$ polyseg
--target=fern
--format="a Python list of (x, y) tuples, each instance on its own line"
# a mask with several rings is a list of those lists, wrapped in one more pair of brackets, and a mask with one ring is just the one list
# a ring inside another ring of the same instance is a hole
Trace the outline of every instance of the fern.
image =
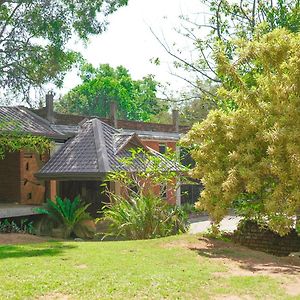
[(90, 204), (85, 204), (79, 197), (75, 197), (73, 201), (67, 198), (64, 200), (57, 196), (55, 201), (48, 199), (46, 208), (38, 208), (37, 211), (42, 214), (46, 214), (57, 223), (65, 228), (65, 237), (69, 237), (73, 231), (75, 226), (80, 222), (84, 220), (88, 220), (92, 219), (89, 213), (86, 211)]

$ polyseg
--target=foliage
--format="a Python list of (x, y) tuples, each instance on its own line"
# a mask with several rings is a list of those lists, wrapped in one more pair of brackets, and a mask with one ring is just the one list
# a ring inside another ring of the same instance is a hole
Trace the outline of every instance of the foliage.
[(75, 197), (73, 201), (67, 198), (63, 200), (57, 196), (55, 202), (47, 198), (47, 208), (37, 208), (36, 211), (43, 214), (46, 214), (52, 219), (59, 225), (62, 225), (65, 230), (65, 238), (68, 238), (74, 230), (74, 227), (79, 223), (84, 220), (90, 220), (91, 216), (86, 211), (90, 204), (86, 204), (81, 201), (79, 197)]
[[(181, 100), (170, 99), (168, 102), (174, 104), (171, 106), (179, 111), (179, 122), (181, 126), (190, 126), (197, 122), (204, 120), (207, 116), (210, 110), (217, 108), (219, 103), (216, 102), (212, 97), (208, 97), (204, 95), (200, 95), (194, 90), (187, 92), (183, 93), (180, 97)], [(157, 123), (168, 124), (172, 123), (172, 112), (169, 110), (162, 110), (155, 115), (152, 115), (150, 121)], [(212, 92), (215, 90), (211, 88)]]
[(181, 205), (180, 208), (188, 215), (195, 213), (199, 212), (198, 211), (195, 207), (194, 204), (190, 203), (185, 203)]
[[(106, 178), (106, 182), (118, 182), (121, 186), (124, 197), (127, 198), (143, 195), (150, 193), (157, 188), (159, 188), (159, 197), (163, 198), (165, 194), (174, 193), (178, 190), (180, 184), (186, 180), (185, 175), (188, 169), (180, 164), (179, 165), (177, 154), (170, 149), (163, 155), (148, 148), (147, 149), (139, 148), (130, 149), (131, 155), (119, 160), (130, 172), (120, 170), (116, 170), (109, 173)], [(114, 194), (108, 194), (114, 198)], [(153, 189), (149, 189), (149, 184)]]
[(185, 101), (183, 105), (180, 110), (180, 124), (183, 125), (190, 125), (190, 126), (197, 122), (204, 120), (207, 116), (210, 110), (214, 109), (218, 106), (217, 105), (212, 99), (208, 97), (202, 96), (201, 98), (195, 99), (191, 101)]
[(110, 109), (110, 102), (117, 102), (118, 108), (119, 118), (147, 121), (151, 115), (158, 113), (163, 107), (158, 101), (156, 94), (158, 84), (154, 79), (152, 75), (149, 75), (140, 80), (133, 80), (128, 70), (122, 66), (118, 66), (116, 69), (106, 64), (100, 65), (97, 69), (89, 64), (85, 64), (81, 70), (81, 75), (82, 83), (74, 88), (63, 97), (56, 106), (58, 110), (65, 113), (79, 113), (93, 116), (108, 117)]
[(107, 188), (106, 191), (110, 199), (110, 203), (103, 208), (104, 220), (111, 222), (110, 233), (115, 235), (133, 239), (145, 239), (164, 236), (185, 231), (185, 224), (186, 220), (184, 212), (175, 206), (170, 206), (163, 198), (172, 194), (174, 196), (180, 184), (179, 178), (186, 170), (177, 161), (176, 154), (168, 150), (166, 154), (162, 155), (149, 149), (136, 148), (138, 149), (131, 149), (131, 156), (119, 160), (130, 172), (119, 170), (114, 171), (108, 174), (106, 180), (108, 184), (112, 182), (120, 184), (121, 194), (117, 190), (113, 191)]
[(203, 237), (211, 239), (215, 239), (220, 240), (226, 242), (231, 242), (231, 239), (232, 233), (227, 231), (222, 230), (221, 231), (219, 226), (215, 224), (211, 224), (211, 226), (203, 233)]
[(110, 224), (106, 235), (119, 236), (131, 239), (148, 239), (161, 237), (181, 233), (186, 231), (187, 215), (178, 207), (167, 204), (167, 202), (156, 196), (150, 194), (148, 195), (144, 195), (132, 197), (129, 199), (120, 198), (120, 199), (103, 207), (103, 216), (100, 220), (106, 221)]
[(14, 220), (10, 221), (7, 219), (3, 219), (5, 220), (0, 220), (0, 233), (27, 233), (32, 234), (34, 230), (33, 226), (33, 222), (30, 221), (26, 219), (21, 219), (19, 223), (16, 223)]
[[(186, 137), (185, 144), (195, 146), (191, 153), (196, 163), (192, 176), (201, 180), (205, 188), (197, 205), (210, 213), (216, 223), (220, 222), (234, 201), (244, 201), (243, 205), (250, 203), (249, 211), (266, 220), (270, 229), (284, 235), (288, 233), (294, 224), (294, 217), (300, 209), (299, 179), (300, 139), (299, 135), (300, 123), (298, 116), (298, 108), (300, 104), (300, 67), (299, 63), (300, 47), (300, 34), (289, 33), (286, 29), (279, 29), (265, 35), (257, 35), (255, 40), (251, 42), (240, 40), (236, 45), (238, 55), (233, 63), (228, 59), (222, 46), (215, 56), (218, 62), (218, 72), (225, 82), (218, 92), (219, 96), (226, 101), (232, 101), (237, 104), (236, 110), (231, 111), (217, 110), (210, 112), (207, 119), (201, 123), (195, 124)], [(248, 70), (246, 74), (240, 70)]]
[(67, 45), (71, 38), (78, 38), (86, 42), (89, 36), (101, 33), (106, 28), (107, 22), (106, 17), (120, 7), (127, 4), (127, 0), (118, 0), (114, 1), (102, 0), (97, 0), (93, 1), (87, 0), (80, 1), (68, 0), (54, 0), (50, 1), (38, 0), (34, 1), (30, 0), (23, 1), (15, 0), (0, 0), (0, 46), (1, 50), (0, 61), (0, 68), (1, 72), (0, 83), (0, 87), (10, 93), (21, 93), (28, 101), (30, 87), (39, 87), (43, 84), (51, 81), (60, 86), (62, 84), (65, 73), (71, 68), (73, 64), (79, 61), (80, 57), (79, 53), (69, 50)]
[[(254, 0), (239, 0), (235, 1), (225, 0), (201, 0), (204, 7), (200, 5), (202, 11), (191, 16), (180, 15), (180, 26), (176, 31), (182, 37), (186, 38), (185, 49), (179, 48), (175, 40), (173, 45), (166, 43), (165, 38), (161, 38), (154, 34), (162, 46), (173, 58), (175, 70), (173, 71), (177, 77), (181, 78), (191, 87), (191, 94), (203, 104), (203, 100), (207, 98), (214, 102), (218, 102), (219, 98), (217, 94), (209, 89), (210, 86), (219, 86), (222, 80), (219, 75), (216, 69), (217, 65), (214, 55), (214, 49), (216, 42), (222, 42), (224, 47), (224, 53), (229, 59), (238, 55), (236, 46), (232, 40), (241, 38), (252, 40), (258, 28), (262, 33), (266, 33), (278, 28), (285, 28), (293, 32), (299, 32), (300, 26), (300, 0), (280, 0), (276, 1)], [(181, 99), (189, 102), (190, 95)], [(191, 46), (187, 47), (190, 51), (186, 50), (186, 44)]]
[[(24, 134), (19, 130), (18, 130), (17, 126), (12, 125), (18, 125), (11, 122), (0, 122), (0, 159), (4, 159), (5, 153), (10, 152), (18, 151), (22, 149), (26, 149), (42, 154), (46, 152), (46, 151), (50, 149), (52, 144), (50, 140), (44, 137), (39, 136), (35, 136), (28, 134)], [(10, 130), (11, 126), (16, 127), (16, 130)]]

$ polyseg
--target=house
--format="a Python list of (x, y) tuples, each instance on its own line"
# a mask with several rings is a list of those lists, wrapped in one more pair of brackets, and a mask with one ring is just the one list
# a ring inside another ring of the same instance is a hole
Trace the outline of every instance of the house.
[[(100, 184), (104, 178), (106, 173), (118, 166), (119, 168), (118, 158), (128, 154), (128, 147), (148, 147), (161, 153), (165, 152), (167, 147), (179, 152), (177, 145), (181, 132), (185, 132), (189, 128), (178, 125), (178, 112), (173, 111), (173, 124), (160, 124), (123, 120), (117, 120), (116, 106), (112, 103), (110, 118), (94, 118), (83, 116), (59, 114), (53, 110), (53, 94), (46, 94), (46, 108), (33, 111), (23, 107), (0, 107), (0, 121), (8, 118), (15, 121), (23, 132), (47, 137), (53, 140), (55, 147), (49, 154), (41, 156), (23, 151), (7, 154), (5, 159), (0, 162), (0, 218), (6, 217), (13, 214), (18, 215), (31, 214), (35, 205), (41, 205), (48, 198), (52, 198), (56, 195), (72, 198), (79, 194), (92, 203), (91, 208), (98, 209), (99, 205), (96, 201), (103, 197), (100, 190)], [(175, 195), (167, 194), (167, 202), (180, 204), (180, 192)]]
[[(6, 153), (5, 159), (0, 160), (0, 218), (11, 216), (16, 216), (32, 214), (35, 206), (44, 202), (45, 197), (48, 193), (48, 186), (36, 178), (35, 174), (48, 159), (48, 154), (42, 156), (25, 150), (11, 153)], [(0, 123), (5, 124), (0, 130), (11, 131), (17, 130), (27, 134), (46, 137), (57, 143), (64, 143), (66, 139), (65, 136), (51, 127), (49, 122), (38, 116), (26, 108), (22, 107), (0, 107)]]

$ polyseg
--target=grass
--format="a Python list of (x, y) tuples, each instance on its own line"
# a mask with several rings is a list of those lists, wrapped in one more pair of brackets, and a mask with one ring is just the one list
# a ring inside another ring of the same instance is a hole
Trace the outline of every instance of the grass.
[[(288, 296), (282, 286), (282, 282), (286, 279), (285, 274), (275, 277), (262, 275), (250, 276), (242, 276), (230, 275), (230, 267), (216, 259), (213, 254), (220, 256), (226, 256), (226, 249), (214, 253), (202, 251), (194, 251), (182, 246), (182, 244), (197, 244), (197, 237), (185, 235), (154, 240), (140, 241), (98, 242), (51, 242), (36, 244), (0, 246), (0, 299), (59, 299), (65, 297), (69, 299), (214, 299), (228, 295), (241, 296), (247, 295), (251, 299), (300, 299), (300, 298)], [(216, 274), (225, 274), (222, 277)]]

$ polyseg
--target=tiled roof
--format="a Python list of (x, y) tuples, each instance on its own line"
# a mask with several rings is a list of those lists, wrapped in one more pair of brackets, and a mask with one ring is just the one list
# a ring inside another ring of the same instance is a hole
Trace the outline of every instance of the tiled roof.
[(64, 134), (67, 136), (73, 136), (79, 132), (80, 126), (78, 125), (59, 125), (51, 124), (51, 128)]
[(114, 153), (116, 154), (126, 147), (129, 143), (132, 146), (134, 146), (142, 148), (146, 148), (145, 146), (139, 138), (137, 134), (135, 133), (130, 133), (130, 134), (122, 132), (123, 133), (118, 133), (114, 135)]
[(0, 106), (0, 120), (1, 126), (0, 131), (16, 131), (24, 133), (36, 135), (40, 135), (52, 138), (59, 137), (63, 138), (63, 136), (60, 132), (53, 129), (47, 121), (36, 115), (27, 109), (23, 107), (8, 107)]
[[(171, 124), (165, 124), (145, 122), (141, 121), (125, 120), (118, 120), (117, 122), (119, 130), (120, 129), (136, 131), (161, 132), (170, 133), (174, 133), (174, 126)], [(83, 115), (70, 114), (66, 114), (54, 112), (54, 124), (59, 125), (76, 125), (86, 119), (90, 119), (97, 118), (103, 122), (107, 124), (111, 124), (111, 120), (107, 118), (94, 117)], [(46, 108), (41, 108), (33, 111), (44, 119), (47, 115)], [(179, 133), (186, 133), (190, 128), (189, 126), (179, 126)]]
[[(36, 176), (43, 178), (61, 179), (62, 178), (99, 178), (111, 171), (118, 170), (135, 171), (145, 169), (145, 161), (142, 159), (137, 159), (131, 167), (125, 166), (120, 160), (126, 157), (131, 157), (130, 147), (124, 147), (125, 139), (121, 136), (119, 131), (112, 127), (97, 119), (92, 119), (84, 123), (79, 133), (73, 138), (68, 141), (42, 168)], [(173, 168), (177, 166), (166, 160), (168, 167)], [(154, 155), (162, 155), (149, 148), (148, 150)], [(131, 145), (133, 148), (138, 146), (136, 143)], [(128, 143), (131, 143), (127, 136)]]

